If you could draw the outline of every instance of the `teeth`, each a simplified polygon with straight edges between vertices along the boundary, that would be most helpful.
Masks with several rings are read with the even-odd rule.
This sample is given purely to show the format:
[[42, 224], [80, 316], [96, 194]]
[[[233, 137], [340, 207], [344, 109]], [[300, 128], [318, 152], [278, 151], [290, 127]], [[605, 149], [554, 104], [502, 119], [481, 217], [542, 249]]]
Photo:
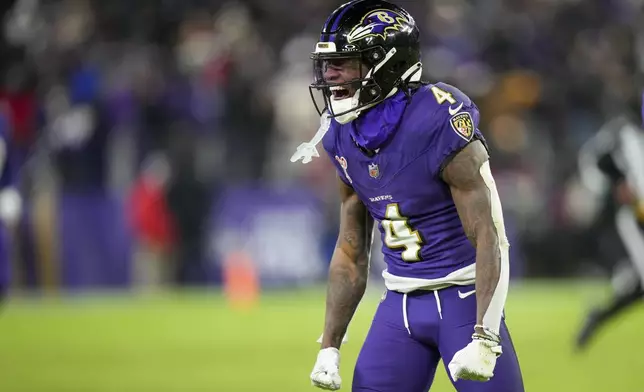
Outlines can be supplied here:
[[340, 86], [335, 86], [330, 88], [332, 92], [333, 91], [348, 91], [348, 89], [344, 87]]

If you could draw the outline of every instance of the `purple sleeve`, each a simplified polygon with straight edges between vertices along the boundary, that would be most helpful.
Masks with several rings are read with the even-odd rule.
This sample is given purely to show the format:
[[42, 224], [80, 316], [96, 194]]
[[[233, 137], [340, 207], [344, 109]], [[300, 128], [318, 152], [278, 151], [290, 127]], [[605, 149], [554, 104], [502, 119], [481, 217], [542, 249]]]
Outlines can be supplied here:
[[440, 118], [433, 126], [431, 141], [427, 156], [430, 172], [435, 175], [439, 175], [452, 158], [472, 141], [477, 140], [481, 140], [485, 145], [485, 141], [478, 128], [479, 122], [479, 113], [477, 108], [473, 103], [467, 107], [462, 107], [457, 111], [442, 111]]
[[327, 150], [327, 152], [336, 169], [337, 174], [340, 179], [348, 186], [352, 187], [352, 181], [347, 171], [347, 162], [345, 158], [334, 154]]
[[346, 158], [337, 153], [335, 144], [336, 140], [337, 127], [332, 124], [328, 131], [325, 135], [322, 141], [323, 146], [331, 161], [335, 167], [339, 178], [348, 186], [352, 187], [352, 182], [351, 178], [348, 173], [348, 164]]

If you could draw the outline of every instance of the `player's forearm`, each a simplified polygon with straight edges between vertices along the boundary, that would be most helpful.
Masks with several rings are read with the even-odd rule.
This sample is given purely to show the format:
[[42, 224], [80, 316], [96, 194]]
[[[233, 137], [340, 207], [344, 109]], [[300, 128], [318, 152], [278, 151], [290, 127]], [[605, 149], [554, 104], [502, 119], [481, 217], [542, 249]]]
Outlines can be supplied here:
[[[476, 249], [476, 278], [475, 282], [477, 303], [477, 325], [483, 325], [497, 332], [506, 295], [499, 290], [499, 286], [502, 276], [502, 252], [504, 251], [500, 245], [500, 237], [494, 222], [490, 192], [488, 188], [476, 187], [478, 188], [465, 192], [452, 191], [459, 202], [459, 210], [465, 233], [472, 244]], [[503, 224], [501, 219], [497, 219], [499, 224]], [[502, 289], [508, 285], [506, 284], [500, 287]], [[495, 319], [498, 314], [498, 320]]]
[[498, 236], [493, 227], [485, 227], [479, 229], [475, 239], [476, 243], [476, 279], [477, 317], [477, 325], [485, 325], [484, 318], [489, 309], [496, 292], [499, 281], [501, 277], [501, 255]]
[[322, 344], [322, 348], [333, 347], [339, 348], [348, 326], [365, 292], [368, 274], [368, 257], [366, 253], [359, 256], [356, 260], [352, 260], [340, 248], [336, 248], [330, 267], [327, 292], [326, 311], [326, 317]]
[[476, 248], [476, 278], [477, 308], [477, 323], [498, 334], [508, 289], [509, 273], [508, 256], [509, 244], [506, 237], [500, 200], [490, 169], [487, 153], [479, 143], [473, 143], [456, 156], [446, 168], [443, 175], [451, 190], [465, 233]]
[[341, 225], [337, 245], [330, 266], [327, 291], [326, 314], [322, 348], [331, 347], [339, 348], [350, 321], [365, 291], [367, 282], [372, 229], [373, 222], [364, 205], [354, 193], [344, 200], [341, 209]]

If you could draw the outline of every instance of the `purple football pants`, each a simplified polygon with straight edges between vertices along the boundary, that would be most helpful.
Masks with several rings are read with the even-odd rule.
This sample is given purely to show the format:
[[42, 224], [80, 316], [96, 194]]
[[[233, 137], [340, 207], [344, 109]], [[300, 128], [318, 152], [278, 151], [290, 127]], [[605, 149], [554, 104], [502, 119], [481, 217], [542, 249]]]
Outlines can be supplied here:
[[[387, 291], [386, 296], [379, 306], [357, 361], [353, 381], [353, 391], [386, 392], [427, 392], [432, 384], [439, 360], [443, 359], [445, 370], [456, 352], [462, 349], [470, 342], [476, 320], [476, 295], [470, 295], [460, 299], [458, 291], [465, 294], [475, 289], [471, 286], [455, 286], [436, 291], [418, 291], [405, 295], [392, 291]], [[518, 360], [507, 328], [503, 319], [500, 330], [503, 353], [497, 360], [493, 378], [486, 382], [481, 382], [462, 380], [453, 383], [458, 392], [523, 392], [524, 388]]]

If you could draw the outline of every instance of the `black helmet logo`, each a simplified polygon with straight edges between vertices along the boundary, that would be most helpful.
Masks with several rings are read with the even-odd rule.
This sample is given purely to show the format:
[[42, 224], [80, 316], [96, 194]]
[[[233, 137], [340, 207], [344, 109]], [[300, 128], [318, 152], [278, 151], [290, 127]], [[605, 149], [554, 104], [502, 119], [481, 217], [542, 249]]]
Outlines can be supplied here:
[[410, 23], [409, 19], [403, 15], [395, 11], [387, 9], [378, 9], [370, 12], [364, 16], [359, 24], [354, 27], [347, 36], [347, 42], [351, 43], [370, 37], [380, 37], [385, 40], [388, 31], [403, 31]]

